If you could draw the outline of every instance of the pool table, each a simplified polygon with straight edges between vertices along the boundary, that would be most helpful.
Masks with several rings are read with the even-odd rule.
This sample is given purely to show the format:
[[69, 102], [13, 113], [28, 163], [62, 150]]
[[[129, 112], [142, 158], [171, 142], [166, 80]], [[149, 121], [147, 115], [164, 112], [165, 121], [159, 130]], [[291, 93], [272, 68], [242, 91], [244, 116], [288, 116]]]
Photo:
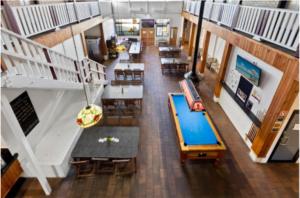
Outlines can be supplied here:
[[168, 93], [168, 102], [171, 113], [175, 123], [177, 137], [179, 145], [180, 153], [180, 160], [182, 164], [187, 159], [215, 159], [218, 163], [223, 156], [226, 148], [213, 123], [210, 117], [206, 111], [197, 112], [195, 111], [190, 111], [188, 104], [185, 97], [183, 93]]

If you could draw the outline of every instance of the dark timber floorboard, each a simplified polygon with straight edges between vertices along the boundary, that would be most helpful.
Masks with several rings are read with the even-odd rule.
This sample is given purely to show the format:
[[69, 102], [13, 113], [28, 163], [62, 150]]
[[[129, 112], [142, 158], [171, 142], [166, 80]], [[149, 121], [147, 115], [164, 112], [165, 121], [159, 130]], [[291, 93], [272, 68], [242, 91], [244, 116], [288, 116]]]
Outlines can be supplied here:
[[[212, 118], [218, 127], [221, 135], [227, 146], [226, 156], [221, 166], [215, 167], [211, 161], [188, 161], [184, 166], [180, 165], [174, 126], [170, 118], [167, 102], [167, 93], [180, 91], [178, 83], [181, 77], [163, 76], [161, 72], [157, 48], [148, 46], [144, 51], [142, 60], [145, 64], [145, 78], [144, 89], [143, 112], [140, 118], [140, 127], [141, 131], [140, 142], [140, 148], [138, 158], [138, 172], [130, 177], [116, 177], [109, 175], [100, 175], [84, 179], [75, 179], [73, 168], [69, 173], [68, 177], [63, 179], [49, 179], [53, 191], [50, 197], [70, 197], [75, 198], [92, 197], [118, 197], [156, 198], [163, 197], [168, 198], [201, 197], [298, 197], [298, 165], [281, 163], [271, 164], [261, 164], [253, 163], [249, 157], [249, 150], [232, 124], [219, 105], [212, 101], [215, 76], [212, 72], [206, 70], [204, 80], [199, 84], [198, 89]], [[27, 179], [17, 195], [19, 197], [41, 197], [45, 196], [36, 179]], [[113, 72], [113, 65], [118, 61], [114, 61], [107, 69], [108, 75], [112, 80]]]

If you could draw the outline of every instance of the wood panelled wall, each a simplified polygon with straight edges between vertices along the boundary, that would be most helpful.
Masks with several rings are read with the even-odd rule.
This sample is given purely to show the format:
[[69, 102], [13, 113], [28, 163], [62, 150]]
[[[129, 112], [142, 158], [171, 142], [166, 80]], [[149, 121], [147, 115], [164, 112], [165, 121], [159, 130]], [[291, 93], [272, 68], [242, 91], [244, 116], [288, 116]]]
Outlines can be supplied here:
[[[211, 22], [204, 20], [203, 23], [203, 31], [205, 31], [205, 35], [212, 33], [226, 41], [220, 68], [215, 87], [215, 96], [219, 97], [222, 85], [221, 83], [224, 79], [225, 74], [232, 47], [235, 46], [242, 49], [270, 65], [278, 69], [283, 72], [283, 76], [264, 119], [263, 120], [260, 128], [252, 144], [252, 149], [258, 157], [265, 157], [277, 134], [277, 132], [272, 131], [274, 125], [280, 114], [285, 113], [289, 111], [299, 91], [299, 84], [298, 80], [299, 68], [299, 59], [289, 54], [269, 46], [261, 42], [256, 41], [243, 35], [220, 26]], [[182, 12], [182, 16], [186, 20], [196, 25], [198, 21], [198, 18], [186, 12]], [[204, 57], [202, 59], [202, 63], [199, 64], [199, 70], [203, 73], [205, 66]], [[204, 52], [208, 50], [209, 42], [207, 44], [206, 35], [205, 37], [203, 51]], [[203, 53], [204, 56], [208, 55]]]
[[80, 23], [64, 27], [56, 31], [39, 35], [33, 38], [33, 40], [46, 46], [51, 48], [52, 47], [63, 42], [64, 41], [72, 37], [71, 26], [73, 30], [73, 34], [76, 35], [81, 33], [93, 27], [102, 23], [103, 23], [104, 19], [103, 20], [102, 16], [98, 16], [88, 20], [81, 22]]

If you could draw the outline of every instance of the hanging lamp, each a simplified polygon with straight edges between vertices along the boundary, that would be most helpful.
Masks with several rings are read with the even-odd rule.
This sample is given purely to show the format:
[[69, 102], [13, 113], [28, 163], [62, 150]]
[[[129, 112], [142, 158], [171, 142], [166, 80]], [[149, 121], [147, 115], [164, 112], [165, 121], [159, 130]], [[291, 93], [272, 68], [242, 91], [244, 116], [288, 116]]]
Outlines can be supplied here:
[[[82, 71], [80, 65], [79, 66], [79, 70], [80, 78], [82, 79], [83, 89], [86, 100], [87, 105], [82, 109], [79, 112], [76, 119], [76, 123], [82, 128], [86, 128], [91, 127], [95, 125], [100, 121], [103, 116], [103, 112], [102, 107], [99, 106], [94, 104], [90, 104], [88, 99], [86, 87], [85, 82], [86, 84], [84, 77], [83, 79]], [[73, 30], [72, 25], [70, 25], [73, 43], [75, 47], [75, 51], [78, 64], [79, 63], [80, 63], [78, 54], [75, 40]], [[65, 5], [67, 12], [69, 23], [70, 24], [71, 24], [71, 22], [68, 9], [67, 7], [67, 3], [65, 3]]]

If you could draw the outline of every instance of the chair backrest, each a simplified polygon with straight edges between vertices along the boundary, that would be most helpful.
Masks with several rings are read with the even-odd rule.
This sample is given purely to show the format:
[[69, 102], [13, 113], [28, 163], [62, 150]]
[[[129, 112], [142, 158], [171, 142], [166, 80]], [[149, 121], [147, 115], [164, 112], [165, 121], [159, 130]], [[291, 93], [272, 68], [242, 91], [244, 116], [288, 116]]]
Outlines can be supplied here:
[[95, 161], [109, 161], [109, 159], [107, 158], [97, 158], [93, 157], [92, 160]]
[[125, 69], [124, 72], [125, 75], [133, 75], [133, 71], [131, 70], [129, 70]]
[[142, 70], [139, 69], [135, 69], [132, 71], [134, 75], [142, 75]]
[[124, 75], [124, 71], [119, 69], [115, 69], [114, 71], [116, 75]]
[[115, 104], [115, 100], [111, 99], [102, 99], [102, 105], [105, 106], [114, 106]]
[[79, 161], [71, 161], [70, 164], [75, 165], [83, 165], [89, 163], [89, 160], [81, 160]]
[[131, 63], [131, 60], [127, 59], [120, 59], [119, 62], [122, 63]]
[[130, 100], [132, 99], [128, 100], [124, 100], [125, 106], [135, 105], [135, 100]]
[[133, 85], [141, 85], [142, 84], [142, 80], [132, 80], [131, 83]]
[[125, 163], [130, 162], [130, 159], [121, 159], [117, 160], [112, 160], [113, 163]]

